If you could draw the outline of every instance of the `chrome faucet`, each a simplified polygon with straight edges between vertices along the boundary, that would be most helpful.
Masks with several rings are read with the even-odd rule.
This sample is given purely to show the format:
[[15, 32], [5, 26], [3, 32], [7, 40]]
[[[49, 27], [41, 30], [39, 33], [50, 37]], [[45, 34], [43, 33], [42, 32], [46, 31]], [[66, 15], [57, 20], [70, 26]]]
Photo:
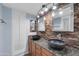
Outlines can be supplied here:
[[62, 35], [59, 33], [57, 36], [57, 38], [61, 40], [62, 39]]

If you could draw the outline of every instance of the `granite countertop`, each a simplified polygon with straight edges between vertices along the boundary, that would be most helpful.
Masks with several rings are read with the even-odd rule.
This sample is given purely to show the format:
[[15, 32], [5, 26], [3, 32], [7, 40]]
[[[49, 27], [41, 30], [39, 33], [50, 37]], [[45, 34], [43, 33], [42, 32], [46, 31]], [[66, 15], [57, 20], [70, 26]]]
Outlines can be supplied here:
[[48, 40], [47, 40], [43, 38], [42, 38], [39, 40], [33, 42], [35, 43], [46, 49], [51, 52], [54, 52], [56, 56], [79, 56], [79, 49], [74, 48], [72, 47], [66, 46], [64, 50], [60, 51], [54, 50], [53, 49], [51, 50], [48, 45]]

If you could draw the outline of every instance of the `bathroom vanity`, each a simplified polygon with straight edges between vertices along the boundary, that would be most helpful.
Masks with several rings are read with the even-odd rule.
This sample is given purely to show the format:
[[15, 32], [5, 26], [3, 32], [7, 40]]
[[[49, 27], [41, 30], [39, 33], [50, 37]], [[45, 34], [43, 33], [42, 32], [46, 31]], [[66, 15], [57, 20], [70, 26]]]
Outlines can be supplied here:
[[[46, 43], [48, 42], [45, 40], [44, 39], [42, 43], [42, 40], [37, 41], [33, 41], [31, 36], [29, 36], [29, 51], [30, 55], [35, 56], [54, 56], [56, 54], [53, 52], [48, 50], [47, 48], [48, 48]], [[46, 42], [45, 44], [43, 43]]]
[[39, 38], [41, 39], [34, 41], [36, 40], [32, 40], [32, 36], [29, 36], [29, 44], [28, 42], [29, 46], [29, 50], [28, 48], [29, 52], [29, 54], [32, 56], [79, 56], [79, 49], [74, 48], [69, 46], [66, 46], [65, 49], [61, 50], [62, 51], [55, 50], [50, 48], [48, 44], [48, 40], [47, 40], [43, 38]]

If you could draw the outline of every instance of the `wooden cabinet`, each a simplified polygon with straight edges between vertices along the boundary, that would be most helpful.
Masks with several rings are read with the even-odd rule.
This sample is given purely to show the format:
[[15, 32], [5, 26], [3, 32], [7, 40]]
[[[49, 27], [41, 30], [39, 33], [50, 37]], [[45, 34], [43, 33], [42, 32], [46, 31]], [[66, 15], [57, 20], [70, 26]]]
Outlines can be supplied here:
[[36, 56], [41, 56], [41, 47], [40, 46], [36, 44]]
[[29, 39], [29, 54], [33, 56], [53, 56], [54, 54], [55, 53], [51, 52], [48, 50], [44, 48], [38, 44], [33, 41], [34, 40]]
[[42, 55], [49, 56], [53, 56], [54, 54], [43, 48], [42, 49]]
[[32, 50], [31, 52], [32, 48], [32, 39], [31, 41], [30, 36], [28, 42], [29, 49], [28, 49], [30, 56], [31, 54]]
[[31, 47], [32, 52], [31, 52], [33, 57], [34, 55], [35, 57], [35, 43], [32, 42], [32, 49]]

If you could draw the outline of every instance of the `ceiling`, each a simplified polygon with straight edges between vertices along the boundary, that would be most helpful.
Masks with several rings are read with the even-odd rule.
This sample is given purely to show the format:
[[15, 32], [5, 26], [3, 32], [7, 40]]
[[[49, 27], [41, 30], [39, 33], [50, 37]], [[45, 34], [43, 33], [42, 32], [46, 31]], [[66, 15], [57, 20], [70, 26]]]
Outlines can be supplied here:
[[33, 15], [37, 15], [37, 13], [41, 8], [43, 4], [46, 4], [44, 3], [4, 3], [4, 5], [12, 8], [18, 9], [25, 12]]

